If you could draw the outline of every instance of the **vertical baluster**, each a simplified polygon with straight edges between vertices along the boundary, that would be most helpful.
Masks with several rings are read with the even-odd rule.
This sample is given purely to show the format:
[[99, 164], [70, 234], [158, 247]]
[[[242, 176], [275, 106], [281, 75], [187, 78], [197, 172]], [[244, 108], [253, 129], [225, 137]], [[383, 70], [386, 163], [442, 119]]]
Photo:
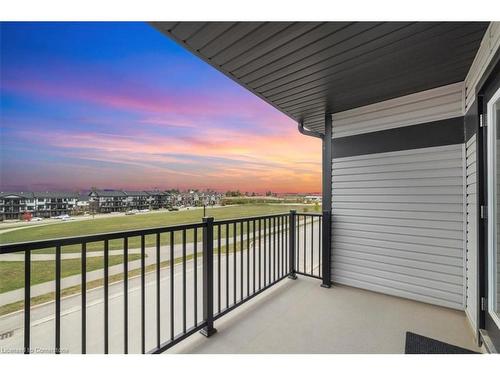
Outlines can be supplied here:
[[278, 230], [276, 224], [276, 217], [273, 217], [273, 281], [276, 281], [276, 268], [277, 264], [276, 249], [278, 238]]
[[281, 253], [282, 249], [282, 227], [281, 229], [282, 221], [282, 217], [280, 216], [279, 215], [277, 219], [278, 223], [278, 237], [277, 256], [278, 262], [277, 266], [277, 270], [278, 280], [281, 276], [281, 267], [282, 257]]
[[200, 333], [207, 337], [213, 336], [212, 335], [217, 332], [213, 325], [214, 322], [213, 307], [214, 296], [213, 291], [214, 280], [213, 263], [214, 258], [213, 247], [214, 240], [213, 237], [213, 225], [214, 221], [213, 217], [204, 217], [203, 220], [204, 225], [203, 230], [203, 320], [206, 325], [201, 331]]
[[287, 253], [288, 261], [288, 274], [290, 279], [296, 279], [297, 263], [296, 261], [298, 256], [294, 255], [297, 253], [297, 241], [296, 243], [297, 238], [296, 231], [297, 227], [296, 225], [297, 219], [297, 215], [295, 210], [291, 210], [288, 219], [289, 226], [288, 247], [288, 255]]
[[217, 274], [218, 282], [218, 311], [220, 314], [221, 310], [221, 226], [220, 224], [217, 226], [218, 230], [217, 234], [218, 240], [217, 239], [218, 254], [217, 258], [218, 266], [218, 276]]
[[311, 275], [315, 274], [314, 273], [314, 264], [313, 262], [314, 258], [313, 253], [314, 255], [314, 239], [313, 241], [314, 233], [314, 216], [311, 216]]
[[265, 217], [263, 220], [264, 227], [263, 238], [264, 249], [263, 250], [263, 286], [265, 287], [267, 283], [267, 275], [266, 277], [267, 267], [266, 261], [267, 255], [267, 220]]
[[161, 342], [160, 324], [161, 324], [160, 318], [161, 314], [161, 308], [160, 304], [161, 300], [160, 287], [160, 281], [161, 277], [160, 272], [160, 261], [161, 263], [160, 254], [160, 233], [157, 233], [156, 236], [156, 298], [157, 302], [156, 307], [157, 343], [157, 348], [160, 348]]
[[306, 252], [307, 244], [307, 240], [306, 236], [307, 230], [306, 231], [307, 223], [307, 216], [305, 215], [303, 216], [304, 234], [304, 240], [303, 247], [304, 245], [303, 262], [303, 272], [306, 273], [307, 273], [306, 262], [306, 256], [307, 250]]
[[247, 266], [247, 270], [246, 274], [247, 278], [247, 296], [251, 295], [250, 294], [250, 220], [248, 220], [247, 223], [247, 234], [246, 232], [247, 240], [246, 258]]
[[236, 256], [237, 250], [237, 226], [235, 221], [233, 224], [233, 303], [235, 304], [237, 299], [236, 295], [237, 287], [237, 276], [236, 272], [237, 266]]
[[272, 231], [272, 219], [268, 218], [269, 225], [268, 238], [268, 281], [269, 285], [271, 283], [272, 273], [272, 236], [274, 231]]
[[86, 308], [87, 310], [86, 303], [86, 260], [86, 243], [82, 243], [81, 250], [81, 350], [82, 354], [86, 354]]
[[175, 265], [174, 252], [174, 248], [175, 240], [174, 233], [172, 230], [170, 233], [170, 291], [170, 339], [173, 340], [174, 338], [174, 276], [175, 278], [174, 271]]
[[128, 239], [126, 236], [123, 243], [124, 257], [124, 353], [128, 355]]
[[144, 355], [145, 351], [145, 294], [145, 236], [141, 234], [141, 351]]
[[187, 230], [183, 229], [182, 234], [182, 270], [183, 290], [182, 288], [183, 293], [182, 297], [183, 303], [183, 333], [187, 333], [186, 311], [186, 260], [187, 262], [186, 255], [186, 231]]
[[55, 353], [60, 355], [60, 350], [61, 330], [60, 332], [61, 324], [61, 247], [56, 245], [55, 262], [55, 284], [56, 282], [55, 291]]
[[194, 326], [198, 326], [198, 313], [197, 309], [198, 307], [198, 303], [197, 298], [198, 300], [197, 291], [197, 240], [198, 242], [197, 235], [197, 228], [194, 228], [194, 255], [193, 253], [194, 259]]
[[230, 307], [229, 306], [229, 287], [230, 283], [229, 278], [229, 253], [230, 249], [229, 240], [229, 223], [226, 223], [226, 231], [225, 229], [226, 235], [226, 308]]
[[105, 354], [109, 353], [109, 241], [105, 239], [104, 244], [104, 337], [104, 350]]
[[296, 236], [295, 249], [295, 253], [296, 257], [295, 264], [296, 271], [300, 271], [300, 250], [301, 248], [300, 243], [301, 245], [300, 238], [300, 215], [298, 214], [296, 215], [295, 224]]
[[260, 290], [262, 285], [262, 259], [262, 253], [261, 230], [262, 230], [261, 225], [262, 221], [260, 218], [258, 221], [258, 231], [259, 249], [259, 253], [258, 260], [259, 264], [258, 267], [259, 271], [258, 275], [259, 275], [258, 279], [259, 281], [258, 285], [259, 285], [258, 289]]
[[243, 257], [244, 233], [244, 228], [243, 221], [241, 221], [240, 224], [240, 300], [242, 300], [243, 299], [244, 279], [243, 271], [244, 267]]
[[256, 228], [256, 222], [254, 218], [252, 227], [253, 229], [253, 234], [252, 238], [253, 242], [253, 268], [252, 266], [253, 280], [252, 284], [253, 286], [253, 294], [255, 294], [256, 288], [256, 278], [255, 280], [256, 271], [255, 267], [256, 267]]
[[24, 354], [30, 354], [30, 335], [31, 329], [30, 317], [31, 295], [31, 252], [25, 249], [25, 260], [24, 264], [25, 268], [24, 277]]
[[285, 225], [286, 217], [282, 215], [281, 220], [281, 231], [282, 235], [281, 237], [282, 243], [281, 241], [282, 246], [281, 253], [281, 276], [283, 277], [285, 274], [285, 250], [286, 242], [285, 229]]

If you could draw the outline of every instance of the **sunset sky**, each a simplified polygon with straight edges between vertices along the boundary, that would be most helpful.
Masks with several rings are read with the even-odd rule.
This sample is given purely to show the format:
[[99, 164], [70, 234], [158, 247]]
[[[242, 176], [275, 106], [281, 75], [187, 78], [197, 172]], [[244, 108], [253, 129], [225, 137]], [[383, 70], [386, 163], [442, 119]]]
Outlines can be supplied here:
[[321, 183], [321, 145], [319, 140], [299, 135], [295, 122], [241, 87], [167, 38], [146, 23], [1, 23], [0, 88], [1, 92], [0, 175], [0, 191], [81, 190], [95, 186], [100, 188], [143, 189], [190, 188], [226, 190], [293, 192], [319, 192]]

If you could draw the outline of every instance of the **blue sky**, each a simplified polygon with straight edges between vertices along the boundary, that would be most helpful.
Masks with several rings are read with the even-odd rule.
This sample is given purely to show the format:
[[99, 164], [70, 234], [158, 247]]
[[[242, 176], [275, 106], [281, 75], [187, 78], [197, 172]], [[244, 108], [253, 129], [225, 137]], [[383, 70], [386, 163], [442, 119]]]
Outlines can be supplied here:
[[235, 189], [246, 191], [320, 191], [320, 145], [318, 141], [299, 135], [294, 122], [173, 42], [146, 23], [132, 22], [71, 23], [26, 23], [1, 23], [1, 63], [0, 68], [1, 120], [1, 190], [82, 190], [90, 187], [136, 189], [167, 188], [212, 188], [220, 190]]

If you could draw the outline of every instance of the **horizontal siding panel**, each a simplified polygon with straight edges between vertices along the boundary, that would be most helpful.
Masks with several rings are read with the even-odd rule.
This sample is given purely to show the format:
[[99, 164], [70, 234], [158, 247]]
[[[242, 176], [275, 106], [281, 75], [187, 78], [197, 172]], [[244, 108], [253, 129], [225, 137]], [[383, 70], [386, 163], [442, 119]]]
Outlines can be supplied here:
[[437, 305], [454, 309], [462, 310], [461, 303], [451, 300], [439, 298], [435, 298], [425, 293], [418, 293], [414, 291], [409, 291], [404, 285], [393, 283], [377, 283], [376, 280], [371, 280], [365, 281], [358, 278], [347, 276], [334, 275], [333, 281], [340, 284], [348, 285], [377, 292], [400, 297]]
[[463, 254], [463, 250], [457, 248], [443, 247], [437, 245], [428, 245], [424, 244], [396, 242], [382, 239], [374, 239], [354, 236], [348, 236], [337, 234], [335, 234], [333, 240], [333, 244], [342, 243], [346, 243], [385, 248], [389, 249], [410, 251], [423, 254], [437, 255], [451, 257], [457, 257], [461, 258]]
[[460, 282], [463, 277], [451, 275], [441, 272], [433, 272], [406, 266], [400, 266], [387, 263], [361, 259], [350, 256], [344, 257], [338, 256], [334, 266], [338, 270], [347, 270], [350, 272], [358, 272], [362, 274], [366, 274], [375, 276], [390, 280], [398, 281], [418, 286], [430, 288], [444, 292], [452, 293], [458, 295], [462, 295], [463, 288]]
[[350, 216], [375, 217], [386, 218], [403, 218], [427, 220], [439, 220], [459, 222], [463, 222], [463, 218], [461, 214], [444, 212], [413, 211], [401, 210], [403, 211], [392, 210], [366, 209], [362, 207], [354, 210], [350, 209], [335, 208], [333, 220], [337, 219], [337, 215]]
[[[412, 150], [408, 150], [333, 159], [332, 168], [332, 274], [333, 280], [348, 280], [348, 285], [365, 287], [373, 290], [372, 285], [396, 295], [463, 309], [465, 284], [464, 256], [465, 238], [465, 161], [466, 151], [463, 144]], [[468, 178], [468, 182], [475, 183], [472, 173]]]
[[464, 190], [461, 186], [445, 185], [444, 186], [432, 187], [386, 187], [374, 188], [376, 187], [358, 188], [355, 187], [351, 188], [346, 187], [340, 188], [334, 187], [333, 190], [334, 194], [347, 194], [354, 195], [358, 194], [363, 195], [383, 195], [387, 194], [402, 195], [437, 195], [458, 194]]
[[409, 179], [413, 180], [429, 178], [458, 177], [464, 177], [455, 169], [442, 168], [444, 169], [434, 169], [411, 171], [397, 171], [374, 173], [347, 174], [343, 175], [337, 175], [335, 178], [336, 183], [348, 181], [371, 181], [384, 180], [389, 181], [401, 179]]
[[445, 195], [447, 196], [439, 195], [440, 196], [426, 195], [419, 196], [413, 195], [414, 196], [408, 195], [341, 195], [335, 196], [335, 202], [361, 202], [384, 203], [394, 203], [398, 202], [401, 203], [408, 202], [408, 198], [409, 199], [416, 203], [427, 203], [431, 204], [450, 203], [460, 203], [463, 199], [462, 195], [455, 194], [457, 195]]
[[457, 304], [459, 307], [461, 302], [461, 296], [454, 293], [438, 290], [428, 287], [416, 285], [406, 282], [393, 280], [371, 274], [362, 273], [360, 269], [356, 269], [356, 271], [350, 271], [340, 267], [336, 269], [338, 278], [339, 277], [348, 277], [357, 280], [380, 285], [383, 286], [390, 287], [401, 290], [406, 290], [407, 292], [419, 295], [423, 295], [434, 298]]
[[334, 227], [335, 233], [340, 236], [348, 236], [357, 237], [380, 240], [384, 240], [403, 243], [410, 243], [434, 246], [439, 246], [460, 249], [463, 245], [463, 240], [459, 240], [426, 236], [408, 235], [401, 235], [388, 233], [365, 231], [357, 229], [358, 230], [336, 229]]
[[[463, 207], [453, 204], [431, 204], [409, 203], [368, 203], [346, 202], [333, 202], [332, 206], [334, 210], [339, 209], [367, 209], [376, 210], [415, 211], [430, 212], [453, 213], [461, 214], [458, 220], [463, 220]], [[336, 194], [335, 190], [332, 194]]]
[[348, 224], [380, 224], [391, 226], [421, 228], [445, 229], [447, 230], [462, 231], [463, 227], [462, 222], [454, 221], [425, 220], [419, 219], [397, 219], [376, 217], [340, 215], [336, 214], [333, 220], [333, 226], [337, 223]]
[[339, 189], [344, 188], [356, 188], [401, 187], [426, 187], [449, 186], [459, 187], [462, 188], [463, 182], [463, 175], [459, 177], [444, 177], [422, 178], [392, 178], [384, 180], [379, 180], [357, 181], [356, 180], [339, 182], [336, 178], [335, 180], [335, 188]]
[[464, 112], [463, 103], [463, 82], [444, 86], [365, 106], [333, 114], [333, 137], [335, 138], [413, 125], [462, 116]]
[[333, 229], [336, 230], [343, 230], [341, 229], [356, 231], [362, 231], [393, 234], [405, 234], [413, 236], [419, 236], [440, 238], [453, 239], [463, 239], [463, 227], [459, 230], [455, 230], [431, 228], [423, 228], [391, 225], [386, 222], [382, 225], [365, 224], [344, 222], [341, 219], [333, 222]]
[[363, 254], [363, 258], [368, 255], [379, 256], [384, 256], [387, 258], [393, 258], [396, 260], [400, 259], [419, 262], [428, 264], [431, 269], [435, 270], [442, 269], [439, 267], [445, 267], [446, 271], [442, 271], [450, 274], [449, 270], [463, 265], [463, 260], [459, 254], [455, 257], [448, 254], [432, 254], [419, 252], [415, 251], [411, 248], [406, 248], [402, 246], [399, 248], [389, 248], [344, 242], [338, 240], [334, 240], [335, 246], [338, 251], [351, 252], [354, 256], [358, 253]]
[[400, 257], [395, 257], [392, 255], [384, 255], [379, 253], [375, 254], [367, 252], [355, 251], [348, 249], [339, 248], [337, 252], [337, 257], [336, 261], [342, 262], [344, 258], [346, 263], [349, 263], [351, 259], [361, 260], [368, 266], [372, 266], [372, 261], [374, 267], [380, 267], [380, 269], [386, 269], [385, 267], [389, 265], [401, 267], [399, 269], [393, 268], [394, 272], [402, 273], [413, 272], [410, 270], [404, 268], [413, 269], [414, 275], [419, 275], [419, 272], [431, 279], [439, 281], [443, 281], [461, 286], [461, 281], [463, 270], [463, 264], [459, 264], [455, 266], [449, 265], [436, 264], [427, 260], [422, 261], [409, 259]]

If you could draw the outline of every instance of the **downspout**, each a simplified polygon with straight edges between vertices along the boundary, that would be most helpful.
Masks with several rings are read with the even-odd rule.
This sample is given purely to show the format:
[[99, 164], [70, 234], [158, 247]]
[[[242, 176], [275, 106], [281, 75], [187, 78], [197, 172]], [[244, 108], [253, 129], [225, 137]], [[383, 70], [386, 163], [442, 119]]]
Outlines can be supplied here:
[[332, 203], [332, 118], [331, 114], [325, 114], [325, 134], [305, 128], [303, 122], [299, 122], [298, 127], [299, 132], [304, 135], [322, 139], [322, 211], [323, 215], [322, 226], [322, 287], [331, 288], [331, 252], [332, 248], [331, 241], [331, 225]]

